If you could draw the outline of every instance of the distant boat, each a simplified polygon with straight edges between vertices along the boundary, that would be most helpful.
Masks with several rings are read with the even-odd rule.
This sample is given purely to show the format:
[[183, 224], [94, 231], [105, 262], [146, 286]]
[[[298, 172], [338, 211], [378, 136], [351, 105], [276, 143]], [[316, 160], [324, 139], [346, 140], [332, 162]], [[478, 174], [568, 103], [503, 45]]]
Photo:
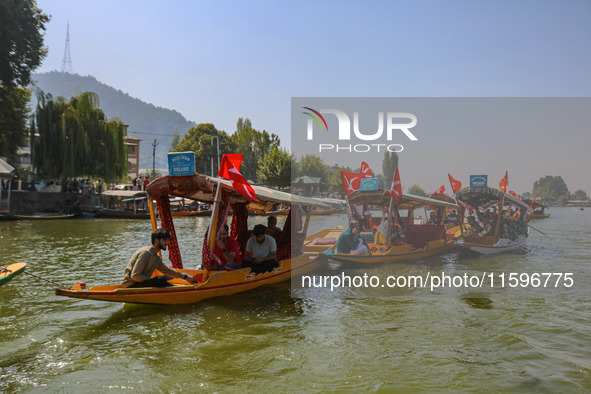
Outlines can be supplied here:
[[583, 211], [584, 209], [582, 206], [580, 208], [579, 206], [579, 210]]
[[48, 213], [37, 213], [28, 215], [14, 214], [8, 216], [15, 220], [44, 220], [65, 219], [70, 218], [76, 215], [72, 214]]

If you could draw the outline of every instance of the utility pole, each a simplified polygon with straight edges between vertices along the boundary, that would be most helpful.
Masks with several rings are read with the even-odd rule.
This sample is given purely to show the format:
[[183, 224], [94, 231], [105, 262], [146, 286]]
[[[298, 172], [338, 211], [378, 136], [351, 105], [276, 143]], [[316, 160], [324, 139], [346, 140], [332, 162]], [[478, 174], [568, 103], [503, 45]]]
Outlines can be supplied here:
[[153, 147], [153, 164], [152, 177], [152, 181], [155, 177], [155, 159], [156, 153], [155, 155], [156, 146], [159, 144], [156, 139], [155, 139], [152, 145]]
[[[211, 137], [211, 145], [213, 148], [213, 141], [215, 137], [217, 144], [217, 167], [219, 171], [220, 164], [220, 160], [219, 153], [220, 155], [219, 146], [219, 135], [214, 136], [213, 134]], [[215, 176], [214, 175], [214, 169], [213, 162], [214, 164], [213, 154], [211, 157], [211, 177]]]

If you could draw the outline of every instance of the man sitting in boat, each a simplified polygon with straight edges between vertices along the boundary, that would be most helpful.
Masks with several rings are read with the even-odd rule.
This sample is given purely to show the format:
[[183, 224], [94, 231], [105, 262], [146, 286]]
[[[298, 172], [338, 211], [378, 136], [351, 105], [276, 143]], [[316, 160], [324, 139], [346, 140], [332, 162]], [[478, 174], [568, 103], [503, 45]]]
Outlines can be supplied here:
[[437, 217], [437, 212], [435, 211], [431, 211], [429, 220], [427, 223], [427, 225], [438, 225], [439, 223], [439, 221]]
[[[152, 245], [143, 247], [139, 249], [134, 253], [125, 269], [123, 287], [163, 287], [172, 286], [168, 281], [174, 277], [186, 280], [190, 283], [197, 283], [194, 277], [186, 273], [182, 273], [168, 267], [163, 263], [161, 258], [158, 254], [159, 251], [166, 250], [171, 236], [169, 231], [163, 228], [159, 228], [152, 232], [151, 237]], [[152, 278], [152, 274], [156, 269], [163, 274]]]
[[394, 222], [393, 218], [388, 219], [383, 221], [378, 227], [375, 236], [374, 243], [381, 245], [386, 245], [387, 250], [388, 249], [393, 246], [397, 246], [406, 245], [404, 232], [399, 224]]
[[278, 227], [277, 226], [277, 218], [274, 216], [269, 216], [267, 219], [267, 225], [266, 234], [272, 237], [276, 240], [278, 239], [281, 234], [282, 230]]
[[219, 262], [220, 268], [238, 269], [242, 268], [242, 258], [240, 254], [238, 242], [233, 238], [229, 236], [229, 228], [227, 224], [224, 224], [219, 233], [218, 238], [216, 241], [214, 253]]
[[279, 266], [279, 263], [276, 257], [277, 249], [276, 242], [274, 238], [266, 234], [266, 226], [259, 224], [253, 227], [253, 236], [247, 241], [246, 248], [246, 255], [243, 263], [243, 267], [250, 267], [252, 272], [257, 273], [262, 273], [270, 271]]
[[336, 251], [337, 253], [357, 255], [365, 255], [369, 254], [369, 247], [366, 241], [361, 237], [359, 235], [360, 226], [358, 221], [352, 220], [350, 224], [350, 228], [344, 231], [338, 238]]

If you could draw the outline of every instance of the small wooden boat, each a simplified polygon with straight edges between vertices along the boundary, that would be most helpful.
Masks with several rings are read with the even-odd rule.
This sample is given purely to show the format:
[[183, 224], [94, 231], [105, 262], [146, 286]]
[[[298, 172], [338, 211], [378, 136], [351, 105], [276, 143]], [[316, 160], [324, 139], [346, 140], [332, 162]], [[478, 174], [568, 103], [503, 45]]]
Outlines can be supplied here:
[[74, 214], [70, 214], [48, 213], [34, 213], [36, 214], [25, 215], [19, 214], [15, 214], [8, 216], [15, 220], [47, 220], [66, 219], [71, 218], [75, 216]]
[[26, 263], [16, 263], [10, 265], [6, 267], [0, 267], [0, 286], [8, 282], [23, 272], [26, 266]]
[[[497, 189], [483, 186], [481, 187], [467, 187], [456, 192], [455, 196], [458, 201], [471, 208], [479, 220], [490, 225], [489, 233], [475, 235], [468, 233], [464, 234], [463, 226], [461, 229], [462, 234], [455, 244], [461, 249], [482, 254], [494, 254], [519, 249], [523, 247], [529, 234], [529, 229], [527, 225], [528, 214], [531, 210], [530, 206], [523, 201]], [[507, 219], [507, 211], [513, 207], [521, 208], [521, 217], [517, 220]], [[490, 211], [494, 205], [499, 212]]]
[[550, 213], [544, 212], [547, 207], [547, 206], [543, 204], [536, 201], [526, 199], [528, 200], [523, 200], [523, 202], [530, 206], [532, 210], [530, 217], [530, 219], [542, 219], [550, 217]]
[[96, 210], [96, 217], [101, 218], [130, 219], [150, 219], [150, 215], [148, 211], [148, 204], [146, 191], [122, 190], [107, 190], [100, 194], [101, 207]]
[[[344, 262], [368, 264], [385, 263], [391, 263], [406, 260], [419, 259], [448, 252], [454, 249], [453, 234], [447, 231], [444, 224], [419, 224], [415, 221], [414, 210], [428, 205], [437, 209], [439, 217], [439, 223], [443, 223], [448, 208], [457, 210], [459, 206], [455, 203], [439, 199], [417, 196], [403, 193], [398, 203], [393, 203], [388, 192], [383, 190], [374, 191], [354, 191], [348, 195], [348, 202], [351, 206], [362, 205], [369, 208], [386, 209], [392, 204], [392, 209], [396, 211], [396, 216], [404, 229], [407, 244], [388, 247], [383, 244], [375, 244], [372, 231], [366, 233], [370, 254], [366, 255], [355, 255], [337, 252], [336, 245], [320, 253], [320, 256]], [[377, 227], [381, 218], [364, 218], [370, 221], [371, 228]], [[406, 216], [400, 217], [399, 209], [406, 211]], [[310, 245], [307, 250], [312, 250]], [[361, 236], [365, 238], [363, 232]]]
[[[231, 295], [266, 285], [288, 280], [294, 275], [306, 274], [316, 268], [320, 261], [319, 257], [303, 254], [302, 248], [311, 215], [307, 214], [303, 222], [299, 206], [324, 206], [315, 200], [265, 188], [253, 186], [259, 202], [249, 202], [233, 189], [230, 182], [223, 179], [219, 180], [202, 175], [197, 174], [186, 176], [167, 176], [157, 179], [147, 186], [150, 201], [156, 200], [161, 226], [170, 230], [172, 236], [169, 243], [168, 254], [173, 267], [179, 271], [190, 273], [199, 283], [193, 284], [177, 279], [169, 281], [174, 286], [162, 288], [125, 288], [120, 285], [94, 286], [87, 288], [84, 282], [75, 283], [71, 288], [55, 290], [57, 295], [75, 298], [134, 303], [169, 304], [180, 304], [195, 303], [208, 298]], [[247, 228], [249, 210], [260, 211], [271, 204], [281, 203], [292, 206], [277, 244], [277, 256], [279, 266], [266, 273], [253, 273], [250, 268], [224, 271], [213, 270], [208, 266], [209, 252], [208, 245], [204, 242], [202, 264], [207, 269], [199, 270], [184, 269], [170, 209], [169, 195], [187, 198], [197, 201], [211, 203], [216, 202], [211, 221], [214, 230], [221, 227], [231, 206], [232, 209], [232, 227], [229, 235], [237, 239], [242, 253], [251, 234]], [[157, 228], [156, 213], [152, 204], [150, 204], [152, 229]], [[221, 191], [216, 194], [216, 188]], [[157, 270], [153, 275], [159, 275]]]
[[150, 214], [147, 212], [137, 211], [135, 212], [127, 210], [121, 209], [115, 209], [99, 208], [94, 215], [98, 218], [103, 218], [126, 219], [144, 219], [142, 220], [150, 219]]
[[178, 218], [183, 217], [200, 217], [211, 216], [212, 211], [210, 210], [199, 210], [195, 211], [175, 211], [171, 212], [171, 215]]

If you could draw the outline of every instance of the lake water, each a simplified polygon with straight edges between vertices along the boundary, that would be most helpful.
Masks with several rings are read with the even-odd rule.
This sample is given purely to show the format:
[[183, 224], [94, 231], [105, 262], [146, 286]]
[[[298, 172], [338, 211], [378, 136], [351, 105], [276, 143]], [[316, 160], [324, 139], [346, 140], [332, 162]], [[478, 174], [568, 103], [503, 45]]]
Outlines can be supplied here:
[[[591, 209], [552, 208], [550, 218], [529, 223], [551, 238], [532, 229], [525, 250], [491, 257], [463, 255], [456, 252], [412, 262], [366, 267], [346, 267], [330, 261], [319, 268], [316, 275], [374, 275], [384, 278], [390, 275], [421, 275], [444, 272], [449, 275], [493, 273], [573, 272], [573, 286], [542, 289], [463, 288], [433, 293], [410, 289], [375, 289], [370, 293], [354, 289], [331, 290], [312, 288], [297, 292], [299, 297], [291, 297], [290, 282], [193, 305], [171, 306], [135, 305], [71, 299], [54, 296], [55, 285], [24, 274], [0, 288], [0, 392], [65, 392], [146, 391], [150, 392], [353, 391], [375, 391], [562, 392], [591, 392], [591, 241]], [[127, 260], [136, 249], [149, 243], [150, 221], [92, 219], [41, 222], [31, 221], [0, 222], [0, 241], [4, 266], [19, 261], [28, 262], [27, 271], [54, 282], [69, 285], [80, 279], [91, 285], [120, 283]], [[192, 268], [199, 262], [199, 250], [209, 219], [192, 218], [175, 221], [185, 267]], [[309, 233], [344, 222], [344, 216], [314, 217]]]

